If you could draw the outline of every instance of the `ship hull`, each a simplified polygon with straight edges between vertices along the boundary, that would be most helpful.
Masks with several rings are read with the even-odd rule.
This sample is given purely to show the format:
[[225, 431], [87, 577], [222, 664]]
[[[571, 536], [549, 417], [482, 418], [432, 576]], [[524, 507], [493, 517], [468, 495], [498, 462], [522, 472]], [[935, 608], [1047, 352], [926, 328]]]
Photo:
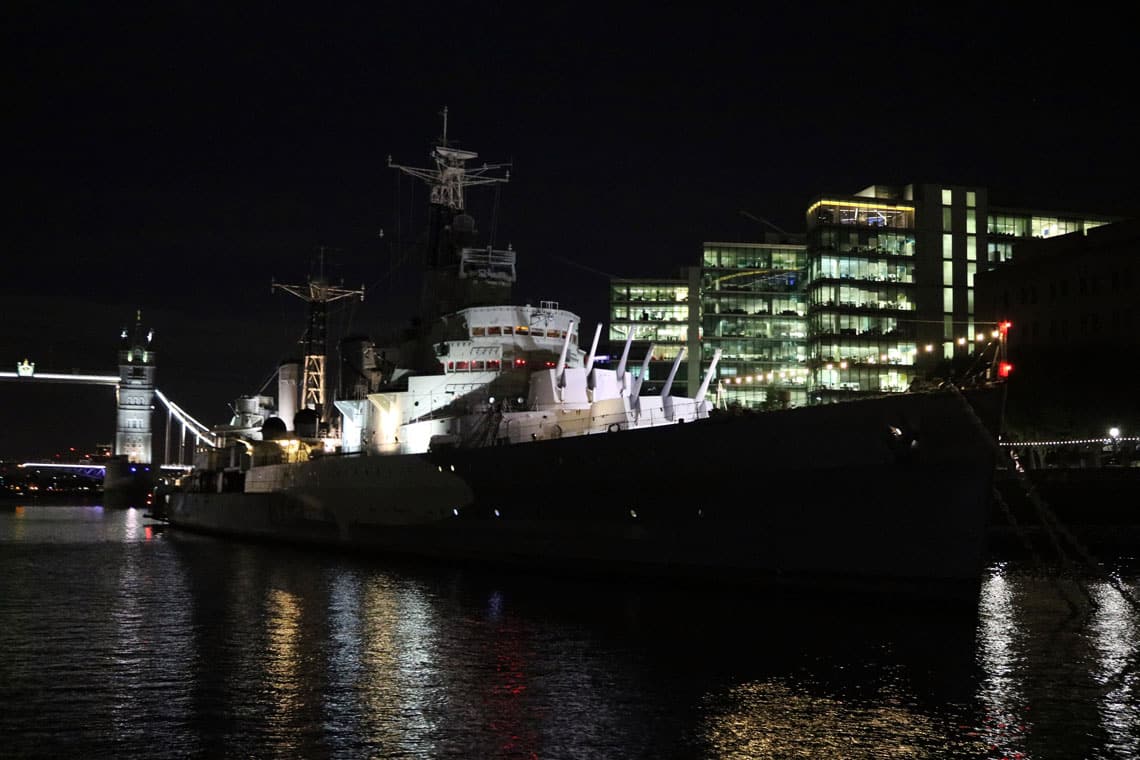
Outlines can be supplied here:
[[476, 561], [589, 573], [617, 573], [840, 590], [901, 592], [926, 597], [974, 598], [981, 573], [996, 454], [991, 431], [959, 394], [913, 394], [782, 411], [725, 416], [684, 424], [479, 449], [446, 449], [423, 455], [336, 457], [291, 466], [289, 484], [259, 493], [177, 492], [171, 495], [169, 519], [174, 527], [243, 537], [329, 545], [392, 555], [411, 555], [447, 561]]

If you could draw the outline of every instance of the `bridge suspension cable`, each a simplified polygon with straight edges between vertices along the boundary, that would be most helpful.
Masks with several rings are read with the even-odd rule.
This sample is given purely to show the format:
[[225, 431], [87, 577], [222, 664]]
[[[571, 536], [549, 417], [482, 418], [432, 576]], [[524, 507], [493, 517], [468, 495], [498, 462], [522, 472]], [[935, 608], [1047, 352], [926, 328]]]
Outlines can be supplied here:
[[218, 443], [216, 438], [209, 428], [195, 419], [156, 388], [154, 392], [157, 398], [164, 404], [168, 411], [172, 415], [186, 428], [194, 435], [197, 441], [203, 442], [212, 447], [217, 447]]

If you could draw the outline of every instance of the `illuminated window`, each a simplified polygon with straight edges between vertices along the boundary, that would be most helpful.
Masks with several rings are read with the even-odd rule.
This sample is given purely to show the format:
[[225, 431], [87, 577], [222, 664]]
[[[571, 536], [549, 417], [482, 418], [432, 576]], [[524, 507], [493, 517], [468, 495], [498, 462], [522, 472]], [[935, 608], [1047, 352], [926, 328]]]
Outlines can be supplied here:
[[952, 191], [949, 189], [942, 189], [941, 192], [942, 203], [945, 207], [951, 205], [952, 201]]
[[942, 208], [942, 229], [949, 232], [952, 228], [951, 223], [951, 208], [947, 206]]
[[953, 341], [948, 341], [943, 343], [943, 357], [946, 359], [953, 359], [955, 345]]
[[943, 309], [945, 313], [949, 313], [953, 312], [953, 294], [954, 292], [952, 287], [943, 287]]
[[948, 260], [943, 260], [943, 267], [942, 282], [943, 286], [953, 286], [953, 262]]
[[966, 268], [967, 280], [967, 286], [972, 288], [974, 285], [974, 280], [977, 269], [977, 263], [968, 263]]
[[969, 234], [973, 234], [977, 232], [976, 215], [976, 211], [973, 209], [968, 209], [966, 213], [966, 232]]
[[944, 259], [948, 259], [952, 258], [953, 244], [953, 236], [950, 234], [943, 234], [942, 239], [942, 255]]
[[976, 193], [973, 191], [966, 191], [966, 204], [968, 208], [974, 208], [976, 205]]
[[977, 240], [975, 235], [968, 235], [966, 241], [966, 257], [967, 261], [976, 261], [977, 257]]

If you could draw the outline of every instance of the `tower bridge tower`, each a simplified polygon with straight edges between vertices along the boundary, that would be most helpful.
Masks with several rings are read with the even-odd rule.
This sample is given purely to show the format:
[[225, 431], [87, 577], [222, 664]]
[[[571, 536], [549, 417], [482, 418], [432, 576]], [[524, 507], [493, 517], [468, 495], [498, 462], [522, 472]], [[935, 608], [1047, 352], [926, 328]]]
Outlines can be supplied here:
[[152, 347], [153, 329], [144, 329], [139, 311], [133, 329], [123, 328], [120, 337], [119, 362], [120, 381], [117, 391], [117, 422], [114, 455], [125, 455], [132, 463], [149, 464], [152, 460], [152, 425], [155, 389], [156, 355]]

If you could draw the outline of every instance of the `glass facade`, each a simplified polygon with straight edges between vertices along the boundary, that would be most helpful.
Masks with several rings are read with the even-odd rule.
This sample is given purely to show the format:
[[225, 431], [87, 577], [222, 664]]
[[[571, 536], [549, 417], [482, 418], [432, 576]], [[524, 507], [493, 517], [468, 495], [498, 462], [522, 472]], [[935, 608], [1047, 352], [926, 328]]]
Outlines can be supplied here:
[[[640, 375], [642, 363], [647, 351], [653, 350], [645, 380], [651, 384], [646, 386], [647, 392], [654, 392], [653, 382], [662, 382], [666, 379], [675, 359], [688, 340], [690, 315], [690, 288], [687, 280], [679, 279], [657, 280], [614, 280], [610, 284], [610, 319], [608, 339], [613, 349], [620, 352], [631, 329], [634, 335], [627, 367], [635, 377]], [[674, 380], [673, 391], [674, 395], [684, 395], [687, 391], [685, 364], [684, 359]]]
[[892, 201], [870, 202], [827, 198], [811, 206], [807, 215], [808, 309], [807, 361], [809, 402], [824, 403], [849, 397], [856, 393], [906, 390], [912, 376], [916, 349], [913, 329], [915, 256], [914, 206]]
[[806, 405], [808, 372], [806, 364], [807, 313], [805, 293], [806, 253], [804, 245], [705, 243], [702, 256], [700, 337], [702, 368], [707, 366], [717, 348], [722, 351], [717, 373], [719, 401], [726, 405], [738, 404], [749, 409]]
[[1085, 232], [1096, 227], [1109, 223], [1108, 219], [1093, 219], [1082, 217], [1069, 217], [1054, 215], [1039, 215], [1029, 212], [994, 209], [987, 217], [987, 229], [989, 236], [989, 246], [986, 263], [989, 268], [1012, 258], [1013, 240], [1019, 238], [1044, 238], [1076, 232]]

